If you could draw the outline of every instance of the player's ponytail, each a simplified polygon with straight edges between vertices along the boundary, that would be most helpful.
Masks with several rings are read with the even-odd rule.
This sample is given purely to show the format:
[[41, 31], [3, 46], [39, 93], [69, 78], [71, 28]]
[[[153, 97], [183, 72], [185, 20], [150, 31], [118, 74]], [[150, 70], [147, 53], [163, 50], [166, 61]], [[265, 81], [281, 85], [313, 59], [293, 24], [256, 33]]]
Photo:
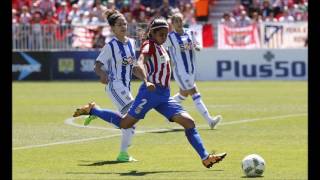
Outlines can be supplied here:
[[104, 11], [104, 15], [108, 22], [110, 26], [114, 26], [116, 21], [119, 17], [123, 16], [120, 12], [114, 9], [106, 9], [108, 10]]

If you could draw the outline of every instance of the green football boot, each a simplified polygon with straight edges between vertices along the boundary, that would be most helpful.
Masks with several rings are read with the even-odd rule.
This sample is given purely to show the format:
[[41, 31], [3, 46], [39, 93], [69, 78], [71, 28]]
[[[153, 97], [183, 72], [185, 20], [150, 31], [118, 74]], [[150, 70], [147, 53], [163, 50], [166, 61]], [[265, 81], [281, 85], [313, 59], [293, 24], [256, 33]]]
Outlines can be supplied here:
[[117, 161], [122, 162], [133, 162], [138, 160], [135, 159], [126, 152], [120, 152], [117, 158]]
[[84, 122], [84, 126], [86, 126], [90, 124], [92, 120], [96, 119], [97, 117], [98, 116], [91, 115], [89, 116], [86, 118], [85, 118]]

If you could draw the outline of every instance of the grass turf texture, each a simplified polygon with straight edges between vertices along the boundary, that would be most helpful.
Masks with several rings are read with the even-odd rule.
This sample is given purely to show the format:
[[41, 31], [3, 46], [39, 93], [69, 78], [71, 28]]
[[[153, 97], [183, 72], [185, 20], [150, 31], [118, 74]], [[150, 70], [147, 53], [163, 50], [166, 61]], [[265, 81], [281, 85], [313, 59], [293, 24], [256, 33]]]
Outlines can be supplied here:
[[[13, 82], [13, 179], [154, 179], [245, 179], [240, 166], [242, 158], [249, 154], [255, 153], [260, 155], [266, 160], [266, 169], [261, 179], [293, 179], [302, 180], [307, 178], [307, 81], [288, 81], [196, 82], [204, 101], [212, 115], [219, 114], [223, 115], [223, 120], [216, 130], [210, 130], [206, 122], [196, 110], [190, 97], [182, 104], [195, 119], [204, 144], [208, 151], [227, 152], [228, 156], [220, 163], [207, 170], [202, 164], [197, 154], [188, 143], [183, 131], [176, 123], [168, 123], [163, 116], [152, 110], [137, 125], [137, 133], [128, 152], [140, 161], [132, 163], [116, 163], [115, 159], [119, 152], [120, 140], [120, 130], [108, 130], [114, 128], [100, 119], [94, 120], [90, 125], [98, 128], [83, 128], [65, 124], [65, 120], [71, 117], [75, 108], [94, 100], [102, 107], [115, 108], [105, 94], [103, 85], [96, 82], [76, 82]], [[133, 82], [132, 88], [134, 97], [141, 82]], [[173, 81], [171, 95], [175, 94], [179, 88]], [[74, 120], [75, 124], [82, 125], [83, 118]], [[159, 130], [156, 132], [145, 132], [151, 130]]]

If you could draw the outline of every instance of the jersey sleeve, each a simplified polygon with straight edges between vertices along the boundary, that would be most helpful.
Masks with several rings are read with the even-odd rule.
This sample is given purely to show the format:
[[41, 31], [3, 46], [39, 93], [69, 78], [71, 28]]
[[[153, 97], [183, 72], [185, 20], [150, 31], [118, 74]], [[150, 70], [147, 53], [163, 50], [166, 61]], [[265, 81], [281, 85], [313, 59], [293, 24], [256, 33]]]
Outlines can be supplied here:
[[148, 40], [146, 41], [142, 44], [140, 52], [145, 55], [152, 56], [150, 55], [154, 54], [155, 50], [153, 42], [151, 42]]
[[111, 53], [110, 46], [107, 44], [102, 48], [100, 53], [96, 59], [96, 63], [98, 61], [104, 64], [105, 65], [107, 65], [107, 63], [110, 59], [111, 61]]
[[163, 44], [166, 50], [167, 49], [168, 49], [173, 46], [170, 40], [170, 34], [168, 34], [167, 38], [164, 44]]

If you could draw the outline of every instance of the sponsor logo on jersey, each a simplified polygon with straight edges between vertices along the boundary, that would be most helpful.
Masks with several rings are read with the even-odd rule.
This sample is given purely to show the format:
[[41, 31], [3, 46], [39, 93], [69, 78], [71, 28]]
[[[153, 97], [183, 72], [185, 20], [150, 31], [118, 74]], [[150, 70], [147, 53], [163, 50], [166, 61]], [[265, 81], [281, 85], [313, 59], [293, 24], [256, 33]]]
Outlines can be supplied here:
[[134, 58], [130, 56], [131, 57], [124, 57], [122, 63], [123, 66], [132, 65], [134, 61]]

